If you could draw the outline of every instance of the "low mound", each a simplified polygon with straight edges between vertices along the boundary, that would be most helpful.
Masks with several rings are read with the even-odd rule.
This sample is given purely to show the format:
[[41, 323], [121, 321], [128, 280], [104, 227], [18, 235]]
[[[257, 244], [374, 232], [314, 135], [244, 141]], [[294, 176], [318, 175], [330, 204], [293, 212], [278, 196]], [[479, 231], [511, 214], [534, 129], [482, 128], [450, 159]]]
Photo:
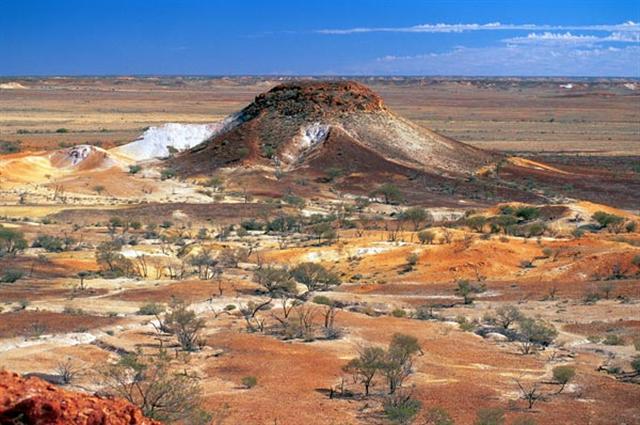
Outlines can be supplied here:
[[14, 373], [0, 370], [0, 424], [14, 424], [69, 425], [73, 424], [84, 425], [160, 425], [159, 422], [144, 417], [139, 408], [121, 399], [111, 399], [63, 390], [36, 377], [25, 379]]
[[26, 183], [50, 183], [56, 179], [71, 176], [84, 175], [88, 172], [111, 170], [115, 167], [122, 168], [125, 162], [103, 149], [89, 145], [79, 145], [63, 149], [51, 152], [23, 153], [19, 155], [8, 155], [0, 157], [0, 183], [7, 183], [7, 186]]
[[0, 85], [0, 89], [6, 89], [10, 90], [21, 89], [27, 89], [27, 87], [18, 82], [9, 82], [5, 83], [1, 83]]
[[[447, 175], [470, 175], [495, 160], [494, 155], [448, 138], [418, 126], [392, 113], [378, 95], [363, 85], [352, 81], [330, 82], [299, 82], [282, 84], [259, 96], [249, 105], [233, 117], [235, 124], [224, 129], [205, 142], [178, 156], [174, 161], [175, 168], [187, 175], [206, 174], [220, 167], [239, 165], [273, 165], [291, 169], [304, 165], [309, 158], [317, 156], [317, 151], [326, 142], [328, 134], [344, 133], [343, 140], [358, 146], [352, 150], [359, 151], [363, 149], [386, 162], [426, 172]], [[353, 161], [365, 163], [372, 159], [368, 154], [363, 156], [349, 156], [332, 165], [341, 166]]]
[[52, 166], [58, 168], [67, 168], [72, 167], [79, 171], [84, 171], [88, 170], [109, 168], [116, 165], [117, 161], [109, 155], [107, 151], [97, 147], [89, 145], [78, 145], [70, 148], [59, 150], [53, 153], [50, 158]]

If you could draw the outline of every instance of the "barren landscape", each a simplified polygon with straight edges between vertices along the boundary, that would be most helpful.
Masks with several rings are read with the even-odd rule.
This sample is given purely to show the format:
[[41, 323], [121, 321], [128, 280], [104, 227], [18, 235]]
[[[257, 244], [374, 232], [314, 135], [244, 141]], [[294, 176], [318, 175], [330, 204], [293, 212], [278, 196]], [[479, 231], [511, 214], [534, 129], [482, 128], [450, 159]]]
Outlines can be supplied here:
[[54, 423], [153, 423], [209, 424], [460, 424], [577, 425], [640, 424], [640, 83], [631, 79], [491, 78], [372, 78], [327, 80], [256, 77], [192, 77], [36, 78], [0, 79], [0, 369], [0, 423]]

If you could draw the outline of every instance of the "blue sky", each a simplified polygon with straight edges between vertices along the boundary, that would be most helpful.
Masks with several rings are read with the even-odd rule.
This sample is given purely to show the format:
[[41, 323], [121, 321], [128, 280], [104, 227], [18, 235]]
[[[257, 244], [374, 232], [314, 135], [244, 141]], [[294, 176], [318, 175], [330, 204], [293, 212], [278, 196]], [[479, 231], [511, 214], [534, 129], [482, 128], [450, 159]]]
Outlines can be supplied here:
[[316, 75], [421, 75], [640, 76], [640, 1], [561, 1], [480, 1], [324, 0], [272, 1], [118, 0], [54, 1], [0, 0], [0, 75], [120, 75], [143, 74], [240, 75], [273, 74]]

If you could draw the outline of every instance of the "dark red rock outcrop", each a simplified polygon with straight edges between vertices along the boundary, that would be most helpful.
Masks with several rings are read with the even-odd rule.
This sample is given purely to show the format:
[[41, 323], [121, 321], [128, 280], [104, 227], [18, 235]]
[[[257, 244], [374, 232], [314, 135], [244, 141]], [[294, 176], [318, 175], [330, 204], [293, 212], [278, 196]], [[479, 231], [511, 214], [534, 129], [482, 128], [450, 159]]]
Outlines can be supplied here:
[[114, 398], [105, 398], [61, 389], [36, 377], [24, 378], [17, 374], [6, 371], [0, 371], [0, 425], [28, 424], [33, 425], [161, 425], [161, 423], [144, 417], [139, 408], [122, 399]]

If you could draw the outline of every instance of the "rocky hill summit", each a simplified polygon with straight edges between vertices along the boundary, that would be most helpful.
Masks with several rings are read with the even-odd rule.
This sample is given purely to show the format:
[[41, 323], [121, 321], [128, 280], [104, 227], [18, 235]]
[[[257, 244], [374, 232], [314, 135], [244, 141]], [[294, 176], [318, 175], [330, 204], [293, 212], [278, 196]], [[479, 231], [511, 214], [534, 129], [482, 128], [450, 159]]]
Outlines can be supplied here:
[[354, 81], [328, 81], [324, 82], [312, 81], [300, 81], [281, 84], [268, 91], [257, 96], [254, 101], [241, 112], [245, 118], [253, 118], [267, 111], [276, 112], [285, 116], [303, 115], [309, 118], [319, 119], [324, 117], [355, 112], [380, 112], [386, 110], [382, 98], [367, 87]]
[[[172, 165], [182, 174], [188, 176], [206, 175], [222, 167], [269, 165], [288, 170], [309, 166], [309, 160], [321, 158], [328, 152], [335, 153], [336, 149], [344, 150], [344, 154], [336, 155], [333, 163], [321, 162], [326, 165], [341, 168], [359, 166], [367, 167], [371, 161], [378, 163], [382, 158], [391, 169], [398, 166], [434, 174], [456, 176], [473, 174], [480, 168], [493, 162], [497, 155], [464, 144], [417, 125], [395, 114], [386, 107], [381, 97], [362, 84], [352, 81], [302, 81], [281, 84], [257, 96], [253, 102], [227, 120], [228, 125], [209, 139], [176, 157]], [[340, 139], [340, 148], [331, 142]], [[358, 151], [358, 157], [347, 154]]]

